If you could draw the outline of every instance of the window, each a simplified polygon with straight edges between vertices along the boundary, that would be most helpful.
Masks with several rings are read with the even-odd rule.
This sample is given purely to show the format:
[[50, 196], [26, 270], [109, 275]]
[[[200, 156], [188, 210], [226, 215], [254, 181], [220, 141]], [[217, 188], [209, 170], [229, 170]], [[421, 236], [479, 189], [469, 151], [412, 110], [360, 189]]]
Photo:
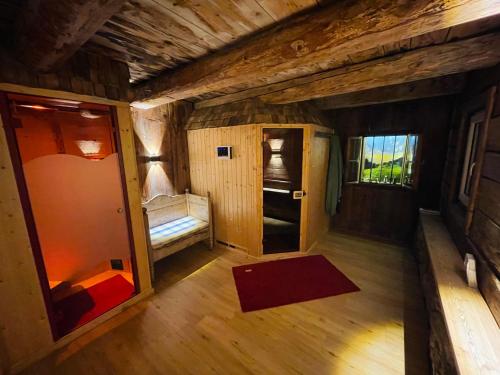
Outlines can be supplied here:
[[366, 183], [413, 186], [416, 184], [417, 168], [417, 153], [419, 141], [419, 136], [414, 134], [407, 134], [405, 135], [387, 135], [360, 137], [349, 137], [348, 142], [346, 173], [346, 182], [351, 183], [361, 182]]
[[484, 119], [484, 112], [481, 112], [471, 117], [468, 130], [464, 161], [459, 194], [459, 199], [464, 205], [468, 206], [471, 191], [472, 179], [476, 164], [478, 153], [478, 149], [481, 126]]

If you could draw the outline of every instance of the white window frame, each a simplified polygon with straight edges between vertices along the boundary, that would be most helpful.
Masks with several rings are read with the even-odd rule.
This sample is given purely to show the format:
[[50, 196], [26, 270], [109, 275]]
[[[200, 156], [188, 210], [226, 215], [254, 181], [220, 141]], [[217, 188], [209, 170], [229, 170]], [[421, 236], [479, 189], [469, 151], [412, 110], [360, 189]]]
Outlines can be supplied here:
[[[356, 179], [351, 181], [346, 181], [347, 184], [356, 184], [360, 182], [360, 171], [364, 162], [362, 158], [364, 151], [364, 144], [362, 136], [356, 136], [352, 137], [348, 137], [347, 146], [346, 169], [346, 173], [347, 175], [350, 163], [357, 163], [357, 172]], [[352, 152], [352, 141], [359, 141], [360, 145], [357, 159], [350, 159], [348, 158]]]
[[465, 154], [464, 161], [462, 167], [462, 174], [461, 178], [459, 194], [458, 198], [467, 208], [469, 204], [469, 195], [467, 195], [465, 191], [467, 184], [467, 182], [471, 180], [473, 176], [476, 163], [475, 162], [471, 164], [472, 151], [474, 150], [473, 144], [474, 138], [474, 134], [476, 133], [476, 129], [479, 128], [478, 136], [475, 140], [477, 150], [481, 136], [481, 127], [484, 122], [485, 118], [485, 112], [481, 111], [471, 116], [468, 126], [467, 135], [467, 141], [465, 149]]

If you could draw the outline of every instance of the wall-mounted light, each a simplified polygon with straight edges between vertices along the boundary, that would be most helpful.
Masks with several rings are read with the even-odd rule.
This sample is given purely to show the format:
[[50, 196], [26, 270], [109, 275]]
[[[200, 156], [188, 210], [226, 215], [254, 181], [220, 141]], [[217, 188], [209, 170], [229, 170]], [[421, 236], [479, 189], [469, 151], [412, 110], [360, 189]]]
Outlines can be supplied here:
[[147, 162], [157, 162], [161, 161], [161, 156], [157, 155], [159, 156], [146, 156], [144, 157]]

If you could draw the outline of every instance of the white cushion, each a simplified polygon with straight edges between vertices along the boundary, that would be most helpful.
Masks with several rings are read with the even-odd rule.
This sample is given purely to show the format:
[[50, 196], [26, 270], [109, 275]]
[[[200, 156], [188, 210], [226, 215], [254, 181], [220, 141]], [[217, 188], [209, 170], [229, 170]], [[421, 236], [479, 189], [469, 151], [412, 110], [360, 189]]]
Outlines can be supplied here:
[[191, 216], [187, 216], [182, 218], [150, 228], [150, 236], [153, 249], [156, 249], [164, 246], [182, 237], [184, 237], [208, 227], [208, 223], [206, 222]]

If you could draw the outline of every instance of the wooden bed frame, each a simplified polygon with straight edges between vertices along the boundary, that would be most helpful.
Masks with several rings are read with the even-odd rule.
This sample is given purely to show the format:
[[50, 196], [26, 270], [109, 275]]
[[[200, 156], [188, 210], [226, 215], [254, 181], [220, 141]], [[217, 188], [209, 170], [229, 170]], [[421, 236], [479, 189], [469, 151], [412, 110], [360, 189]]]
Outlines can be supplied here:
[[[208, 192], [206, 197], [190, 194], [187, 188], [186, 193], [174, 196], [159, 195], [142, 204], [148, 249], [151, 274], [152, 279], [154, 279], [154, 262], [174, 253], [186, 248], [200, 241], [207, 241], [207, 244], [211, 250], [214, 245], [214, 236], [212, 212], [210, 193]], [[157, 248], [153, 248], [149, 229], [189, 216], [190, 216], [205, 222], [209, 225], [195, 232], [183, 235], [169, 243]]]

